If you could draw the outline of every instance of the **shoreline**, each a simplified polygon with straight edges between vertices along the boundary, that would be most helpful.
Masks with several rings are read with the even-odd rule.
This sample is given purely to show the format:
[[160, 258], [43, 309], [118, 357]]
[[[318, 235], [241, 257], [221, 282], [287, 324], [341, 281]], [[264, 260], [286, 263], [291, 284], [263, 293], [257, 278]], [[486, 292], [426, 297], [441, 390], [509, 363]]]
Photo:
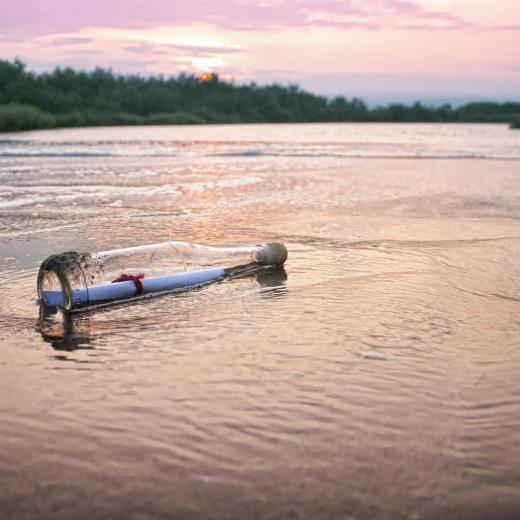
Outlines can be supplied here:
[[345, 124], [368, 125], [401, 125], [405, 126], [420, 125], [484, 125], [488, 126], [495, 125], [506, 126], [512, 130], [520, 130], [520, 122], [515, 121], [511, 122], [483, 121], [430, 121], [426, 120], [410, 121], [387, 121], [365, 120], [363, 121], [294, 121], [290, 122], [268, 121], [257, 122], [247, 121], [221, 122], [152, 122], [120, 123], [114, 122], [73, 125], [34, 126], [21, 129], [4, 129], [0, 128], [0, 135], [11, 134], [21, 134], [27, 132], [51, 130], [85, 129], [90, 128], [129, 128], [142, 126], [145, 127], [182, 127], [205, 126], [209, 127], [226, 126], [263, 126], [274, 125], [279, 126], [302, 125], [326, 125]]

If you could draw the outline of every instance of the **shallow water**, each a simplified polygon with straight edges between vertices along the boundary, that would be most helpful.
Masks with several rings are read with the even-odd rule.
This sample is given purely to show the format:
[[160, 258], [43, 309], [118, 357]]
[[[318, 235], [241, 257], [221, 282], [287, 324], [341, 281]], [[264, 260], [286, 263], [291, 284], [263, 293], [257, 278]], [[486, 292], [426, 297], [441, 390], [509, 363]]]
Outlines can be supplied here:
[[[136, 518], [159, 517], [198, 518], [475, 518], [518, 518], [520, 514], [520, 135], [501, 125], [348, 125], [333, 124], [81, 129], [4, 134], [0, 142], [0, 511], [5, 518]], [[67, 250], [101, 250], [169, 239], [222, 244], [285, 241], [290, 255], [285, 269], [227, 281], [193, 291], [65, 319], [57, 316], [40, 323], [35, 288], [38, 265], [47, 255]]]

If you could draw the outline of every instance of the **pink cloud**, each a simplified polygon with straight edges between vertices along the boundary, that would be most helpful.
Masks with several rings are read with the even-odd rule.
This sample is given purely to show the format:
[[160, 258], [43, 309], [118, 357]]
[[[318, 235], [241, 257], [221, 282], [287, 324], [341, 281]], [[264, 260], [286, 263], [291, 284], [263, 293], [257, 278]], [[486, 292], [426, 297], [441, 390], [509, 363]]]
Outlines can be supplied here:
[[216, 55], [242, 52], [242, 49], [238, 47], [214, 46], [193, 45], [185, 44], [157, 44], [145, 42], [142, 42], [137, 45], [131, 45], [126, 47], [125, 50], [136, 54], [168, 54], [182, 52], [180, 53], [195, 55]]
[[[468, 23], [447, 12], [426, 9], [417, 3], [406, 0], [373, 0], [369, 2], [357, 0], [291, 0], [264, 2], [237, 0], [200, 0], [193, 2], [178, 0], [151, 0], [144, 2], [137, 0], [91, 0], [87, 2], [72, 2], [68, 0], [20, 0], [0, 3], [0, 33], [12, 39], [23, 39], [40, 35], [64, 32], [72, 32], [88, 26], [137, 27], [148, 27], [156, 25], [176, 25], [206, 22], [230, 29], [253, 30], [278, 26], [290, 26], [297, 27], [315, 25], [347, 28], [368, 26], [372, 30], [387, 25], [389, 17], [401, 17], [410, 22], [426, 21], [459, 28]], [[314, 20], [312, 14], [317, 12], [328, 14], [328, 20]], [[342, 17], [339, 21], [334, 17]]]
[[91, 38], [77, 37], [63, 37], [59, 38], [56, 38], [51, 41], [50, 44], [56, 46], [72, 46], [86, 44], [92, 42]]
[[514, 32], [516, 31], [520, 31], [520, 24], [510, 24], [508, 25], [495, 25], [488, 27], [487, 28], [487, 29], [495, 31], [510, 31]]

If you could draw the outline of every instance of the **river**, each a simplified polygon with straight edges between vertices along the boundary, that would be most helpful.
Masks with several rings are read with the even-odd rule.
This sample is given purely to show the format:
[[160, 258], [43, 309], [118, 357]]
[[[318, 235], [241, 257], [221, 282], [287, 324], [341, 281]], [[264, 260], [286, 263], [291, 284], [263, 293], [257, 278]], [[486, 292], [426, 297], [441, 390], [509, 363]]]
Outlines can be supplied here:
[[[3, 518], [411, 518], [519, 518], [520, 503], [520, 134], [502, 125], [309, 124], [66, 129], [1, 135], [0, 148], [0, 514]], [[59, 316], [43, 327], [36, 298], [36, 276], [40, 262], [50, 254], [65, 251], [96, 251], [166, 240], [219, 244], [286, 243], [290, 255], [284, 269], [224, 281], [197, 290], [70, 317]]]

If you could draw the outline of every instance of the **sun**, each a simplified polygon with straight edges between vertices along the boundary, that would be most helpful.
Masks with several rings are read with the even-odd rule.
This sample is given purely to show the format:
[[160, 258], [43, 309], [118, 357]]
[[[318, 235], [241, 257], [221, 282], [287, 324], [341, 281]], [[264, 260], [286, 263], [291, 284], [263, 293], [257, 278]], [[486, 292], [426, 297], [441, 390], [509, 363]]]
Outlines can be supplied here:
[[218, 74], [215, 72], [205, 72], [197, 76], [197, 79], [202, 82], [209, 82], [216, 81], [218, 78]]

